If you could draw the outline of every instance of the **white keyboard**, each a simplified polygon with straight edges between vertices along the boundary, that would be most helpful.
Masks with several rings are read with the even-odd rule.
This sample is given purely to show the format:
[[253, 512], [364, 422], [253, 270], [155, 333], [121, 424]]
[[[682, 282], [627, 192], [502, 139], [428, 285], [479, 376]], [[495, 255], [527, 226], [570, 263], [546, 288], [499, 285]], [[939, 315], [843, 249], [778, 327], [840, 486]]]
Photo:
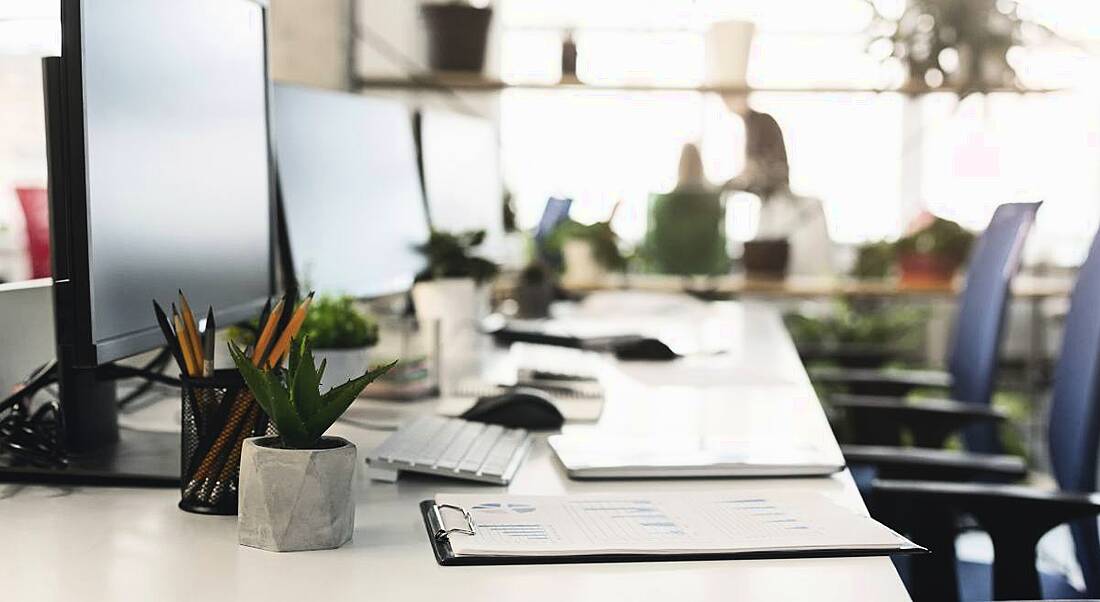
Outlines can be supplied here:
[[509, 483], [521, 464], [531, 444], [531, 436], [525, 429], [515, 429], [452, 418], [431, 415], [420, 417], [400, 428], [368, 455], [367, 462], [370, 466], [370, 477], [376, 480], [395, 481], [399, 472], [414, 472], [505, 485]]

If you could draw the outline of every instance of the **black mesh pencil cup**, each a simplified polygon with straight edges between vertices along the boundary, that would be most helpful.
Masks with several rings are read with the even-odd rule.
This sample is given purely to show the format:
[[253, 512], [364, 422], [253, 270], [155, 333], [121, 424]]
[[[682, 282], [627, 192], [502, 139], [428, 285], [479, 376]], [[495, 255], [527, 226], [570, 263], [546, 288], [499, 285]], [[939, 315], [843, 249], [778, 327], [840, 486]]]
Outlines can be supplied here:
[[182, 377], [181, 490], [180, 508], [186, 511], [206, 514], [237, 515], [240, 455], [243, 441], [248, 437], [273, 434], [268, 418], [259, 406], [237, 370], [217, 370], [212, 377]]

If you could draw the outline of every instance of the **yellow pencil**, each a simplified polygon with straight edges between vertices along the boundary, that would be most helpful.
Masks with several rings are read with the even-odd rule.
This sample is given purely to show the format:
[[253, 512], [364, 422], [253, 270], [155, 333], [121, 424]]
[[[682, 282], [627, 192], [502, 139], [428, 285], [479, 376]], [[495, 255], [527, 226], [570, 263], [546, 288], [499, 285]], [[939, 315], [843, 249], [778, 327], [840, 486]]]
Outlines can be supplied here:
[[267, 349], [273, 338], [275, 329], [281, 317], [284, 306], [284, 299], [280, 299], [270, 313], [266, 324], [262, 326], [262, 331], [258, 338], [253, 352], [252, 359], [254, 364], [259, 362]]
[[190, 338], [186, 333], [184, 328], [183, 319], [177, 314], [173, 316], [174, 323], [180, 346], [185, 363], [186, 371], [188, 376], [197, 376], [197, 367], [196, 358], [191, 347]]
[[307, 298], [301, 303], [290, 321], [273, 346], [264, 367], [269, 368], [273, 367], [279, 364], [287, 351], [291, 341], [301, 327], [305, 319], [314, 294], [311, 292]]
[[203, 350], [194, 316], [184, 294], [179, 290], [178, 292], [181, 305], [182, 316], [193, 355], [193, 359], [197, 362], [197, 366], [201, 367], [203, 363]]

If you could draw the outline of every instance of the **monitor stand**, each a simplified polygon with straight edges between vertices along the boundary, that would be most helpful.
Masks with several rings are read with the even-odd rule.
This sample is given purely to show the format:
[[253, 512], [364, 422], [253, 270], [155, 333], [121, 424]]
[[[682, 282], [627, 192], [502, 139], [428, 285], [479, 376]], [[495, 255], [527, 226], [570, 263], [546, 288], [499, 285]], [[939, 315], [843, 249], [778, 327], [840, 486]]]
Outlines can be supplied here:
[[114, 382], [97, 379], [96, 369], [80, 369], [67, 366], [63, 359], [58, 365], [68, 465], [63, 468], [45, 468], [12, 464], [8, 455], [0, 456], [0, 483], [11, 482], [79, 486], [178, 487], [180, 483], [180, 435], [176, 433], [153, 432], [119, 428], [116, 387]]

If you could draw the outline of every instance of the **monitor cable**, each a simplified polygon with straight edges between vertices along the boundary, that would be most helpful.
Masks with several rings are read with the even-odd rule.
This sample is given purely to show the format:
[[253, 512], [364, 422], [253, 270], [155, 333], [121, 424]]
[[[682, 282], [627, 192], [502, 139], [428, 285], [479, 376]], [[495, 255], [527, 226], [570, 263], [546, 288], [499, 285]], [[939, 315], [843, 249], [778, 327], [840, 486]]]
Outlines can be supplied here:
[[[39, 367], [12, 393], [0, 402], [0, 455], [13, 465], [28, 466], [50, 469], [61, 469], [67, 466], [67, 452], [64, 444], [63, 431], [64, 417], [57, 399], [51, 399], [33, 407], [34, 396], [58, 381], [57, 361], [51, 361]], [[156, 383], [180, 387], [180, 380], [161, 373], [171, 357], [167, 347], [141, 367], [131, 367], [112, 364], [103, 367], [101, 375], [106, 381], [137, 377], [146, 381], [118, 401], [121, 408], [144, 396]]]

